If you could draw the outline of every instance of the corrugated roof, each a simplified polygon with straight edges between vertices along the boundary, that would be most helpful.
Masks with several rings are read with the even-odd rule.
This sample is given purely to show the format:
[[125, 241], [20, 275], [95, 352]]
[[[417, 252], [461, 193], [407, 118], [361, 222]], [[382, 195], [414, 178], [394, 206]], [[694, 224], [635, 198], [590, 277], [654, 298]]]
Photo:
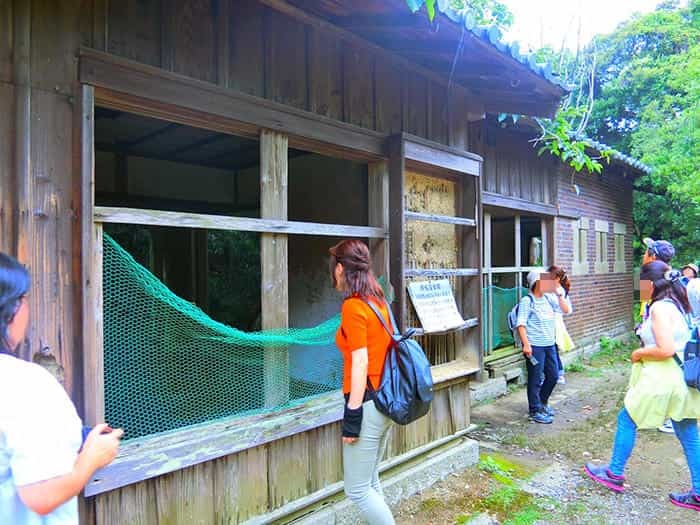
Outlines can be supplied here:
[[601, 142], [588, 138], [582, 138], [581, 140], [589, 147], [599, 152], [609, 151], [611, 158], [645, 173], [648, 174], [652, 172], [652, 168], [639, 160], [623, 153]]
[[570, 90], [552, 70], [550, 64], [541, 64], [537, 63], [534, 54], [521, 54], [518, 42], [510, 43], [503, 42], [501, 30], [495, 25], [487, 27], [477, 25], [476, 20], [473, 15], [467, 12], [457, 12], [448, 5], [444, 8], [439, 1], [436, 6], [441, 13], [457, 24], [462, 25], [469, 31], [482, 41], [492, 46], [502, 53], [507, 55], [527, 67], [533, 72], [554, 85], [568, 91]]

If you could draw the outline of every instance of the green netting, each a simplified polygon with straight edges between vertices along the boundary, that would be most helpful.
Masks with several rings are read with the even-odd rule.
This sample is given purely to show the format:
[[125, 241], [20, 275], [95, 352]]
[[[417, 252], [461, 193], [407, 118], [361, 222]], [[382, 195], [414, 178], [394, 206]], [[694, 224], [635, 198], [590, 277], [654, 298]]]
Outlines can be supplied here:
[[[507, 314], [518, 301], [520, 296], [521, 297], [529, 293], [526, 287], [504, 288], [493, 286], [483, 288], [482, 299], [482, 317], [485, 321], [492, 317], [492, 348], [488, 347], [489, 343], [488, 338], [488, 322], [483, 322], [483, 338], [484, 352], [487, 353], [494, 349], [513, 344], [514, 342], [512, 334], [508, 326], [507, 319]], [[489, 310], [489, 290], [490, 290], [492, 303], [490, 311]]]
[[303, 399], [340, 388], [342, 381], [342, 357], [333, 344], [340, 318], [336, 316], [312, 328], [275, 330], [247, 333], [215, 321], [195, 305], [177, 296], [105, 233], [103, 278], [105, 415], [111, 426], [124, 428], [129, 439], [241, 414], [251, 414], [289, 406]]

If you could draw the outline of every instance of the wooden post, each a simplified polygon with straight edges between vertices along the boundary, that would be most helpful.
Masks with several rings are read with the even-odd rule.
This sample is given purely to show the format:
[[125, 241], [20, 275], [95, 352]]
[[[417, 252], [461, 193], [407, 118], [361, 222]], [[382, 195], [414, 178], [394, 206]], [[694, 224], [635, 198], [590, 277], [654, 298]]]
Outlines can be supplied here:
[[483, 365], [482, 324], [484, 322], [482, 310], [481, 246], [480, 233], [481, 214], [480, 193], [480, 177], [473, 177], [465, 176], [461, 185], [461, 213], [463, 217], [473, 218], [476, 223], [474, 227], [462, 228], [461, 243], [461, 266], [467, 268], [476, 268], [480, 271], [476, 276], [463, 278], [462, 295], [462, 314], [465, 319], [476, 318], [480, 320], [479, 326], [466, 329], [458, 335], [458, 346], [456, 358], [470, 361], [481, 366]]
[[[388, 165], [386, 160], [369, 164], [368, 173], [368, 225], [388, 229], [389, 225], [389, 176]], [[387, 290], [391, 287], [389, 275], [389, 239], [370, 239], [369, 247], [373, 263], [373, 270], [377, 277], [385, 277]]]
[[104, 368], [103, 345], [103, 297], [102, 293], [103, 273], [103, 232], [101, 223], [95, 223], [93, 214], [94, 206], [94, 87], [83, 85], [80, 94], [81, 111], [80, 132], [81, 215], [81, 259], [83, 376], [84, 394], [84, 415], [85, 423], [91, 426], [104, 421]]
[[484, 250], [484, 268], [487, 273], [487, 286], [488, 290], [486, 319], [482, 319], [482, 323], [486, 323], [486, 351], [490, 353], [493, 348], [493, 296], [492, 292], [493, 280], [491, 256], [492, 250], [491, 246], [492, 240], [491, 213], [483, 213], [483, 220]]
[[[288, 240], [286, 234], [264, 233], [261, 236], [261, 287], [262, 329], [288, 328]], [[261, 167], [260, 175], [261, 185], [261, 218], [273, 218], [287, 220], [288, 154], [288, 137], [271, 131], [263, 130], [260, 137]], [[265, 349], [264, 369], [265, 381], [265, 407], [278, 406], [287, 402], [289, 398], [289, 358], [287, 349]]]
[[388, 149], [389, 157], [389, 224], [390, 242], [389, 246], [390, 272], [390, 281], [393, 287], [395, 296], [393, 306], [395, 317], [401, 331], [405, 329], [407, 318], [406, 286], [404, 273], [405, 261], [405, 249], [404, 228], [405, 224], [404, 207], [404, 183], [405, 153], [403, 137], [398, 134], [389, 139]]

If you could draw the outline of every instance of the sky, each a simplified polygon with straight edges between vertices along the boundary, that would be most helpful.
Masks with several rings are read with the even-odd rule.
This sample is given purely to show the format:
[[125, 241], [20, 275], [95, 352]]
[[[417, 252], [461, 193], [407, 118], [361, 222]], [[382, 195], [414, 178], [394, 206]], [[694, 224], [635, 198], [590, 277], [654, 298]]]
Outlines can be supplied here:
[[[581, 18], [581, 44], [585, 46], [595, 34], [611, 33], [619, 23], [629, 19], [634, 12], [646, 13], [654, 10], [661, 0], [501, 0], [514, 15], [514, 23], [503, 39], [509, 42], [515, 41], [519, 42], [521, 51], [540, 48], [543, 40], [545, 45], [550, 45], [556, 49], [561, 48], [564, 38], [569, 49], [576, 49], [579, 18]], [[681, 5], [686, 5], [687, 1], [682, 1]]]

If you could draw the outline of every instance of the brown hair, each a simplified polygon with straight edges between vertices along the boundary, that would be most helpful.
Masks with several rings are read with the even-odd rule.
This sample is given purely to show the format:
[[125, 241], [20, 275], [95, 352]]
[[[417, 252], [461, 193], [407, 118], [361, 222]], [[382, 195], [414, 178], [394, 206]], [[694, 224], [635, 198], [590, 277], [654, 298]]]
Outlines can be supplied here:
[[555, 265], [549, 266], [548, 272], [552, 273], [554, 277], [559, 279], [562, 287], [565, 291], [568, 296], [571, 284], [569, 280], [566, 272], [563, 267]]
[[383, 291], [372, 271], [370, 254], [367, 245], [359, 240], [352, 239], [342, 241], [329, 249], [330, 257], [330, 271], [332, 283], [336, 288], [335, 269], [337, 263], [342, 264], [344, 277], [349, 294], [364, 297], [384, 298]]
[[687, 295], [686, 287], [682, 284], [681, 279], [682, 275], [680, 271], [671, 269], [669, 265], [659, 259], [657, 259], [642, 266], [640, 273], [640, 280], [648, 280], [652, 282], [653, 286], [653, 290], [651, 299], [653, 303], [660, 300], [669, 299], [676, 303], [679, 309], [686, 313], [690, 313], [691, 309]]

